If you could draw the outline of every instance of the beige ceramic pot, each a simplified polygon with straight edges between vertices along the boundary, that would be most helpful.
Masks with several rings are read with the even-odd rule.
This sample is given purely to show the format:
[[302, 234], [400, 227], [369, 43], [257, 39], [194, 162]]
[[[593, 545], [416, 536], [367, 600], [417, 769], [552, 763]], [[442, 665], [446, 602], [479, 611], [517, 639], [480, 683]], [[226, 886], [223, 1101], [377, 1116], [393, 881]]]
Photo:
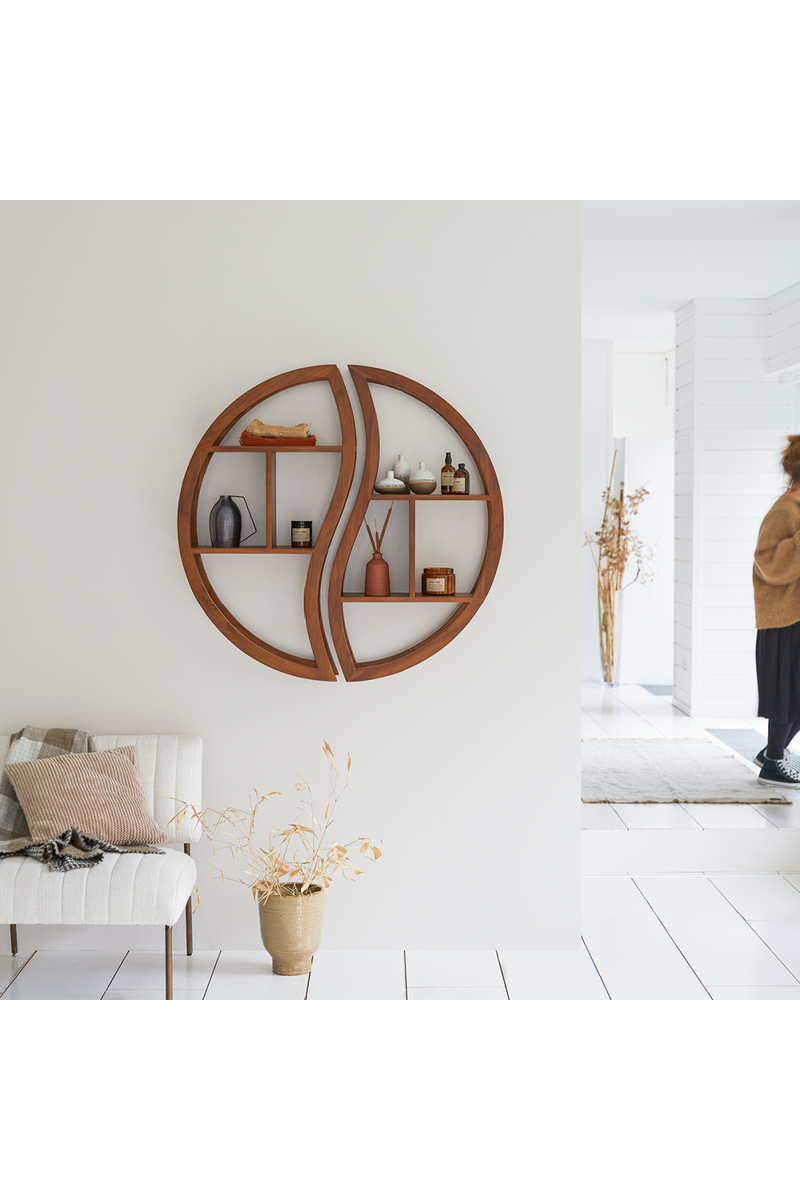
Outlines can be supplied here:
[[310, 973], [311, 968], [311, 957], [320, 946], [324, 905], [324, 888], [312, 884], [306, 893], [300, 894], [300, 884], [286, 885], [291, 894], [271, 894], [266, 901], [258, 904], [262, 942], [272, 959], [273, 973], [280, 975], [297, 975]]

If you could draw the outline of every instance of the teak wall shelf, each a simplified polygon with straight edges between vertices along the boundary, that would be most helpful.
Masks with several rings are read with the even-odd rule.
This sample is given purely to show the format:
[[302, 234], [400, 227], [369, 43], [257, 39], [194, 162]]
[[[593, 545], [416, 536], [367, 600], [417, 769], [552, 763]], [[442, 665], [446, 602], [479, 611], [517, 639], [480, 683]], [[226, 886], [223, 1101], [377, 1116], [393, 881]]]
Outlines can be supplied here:
[[[182, 562], [192, 591], [209, 618], [234, 645], [265, 665], [304, 678], [332, 682], [338, 670], [327, 640], [321, 616], [322, 573], [335, 530], [343, 514], [355, 472], [356, 434], [354, 418], [342, 375], [334, 364], [290, 371], [261, 383], [238, 398], [211, 424], [194, 452], [183, 482], [178, 507], [178, 536]], [[456, 637], [476, 613], [488, 593], [497, 570], [503, 541], [503, 507], [498, 481], [488, 453], [472, 427], [447, 401], [422, 385], [406, 377], [376, 368], [349, 366], [365, 425], [365, 464], [354, 506], [332, 563], [328, 593], [328, 612], [331, 635], [343, 676], [348, 681], [374, 679], [403, 671], [436, 653]], [[388, 498], [373, 494], [380, 458], [379, 428], [369, 384], [373, 383], [398, 390], [428, 406], [448, 423], [466, 447], [484, 484], [484, 493], [454, 496], [405, 494], [388, 499], [408, 503], [408, 538], [409, 590], [381, 598], [343, 592], [344, 578], [356, 538], [371, 501]], [[313, 659], [281, 651], [248, 631], [224, 605], [212, 587], [202, 561], [205, 555], [228, 554], [290, 554], [309, 558], [303, 600], [305, 621]], [[485, 503], [488, 517], [486, 547], [472, 592], [453, 596], [421, 596], [415, 592], [416, 507], [417, 503]], [[214, 548], [197, 544], [197, 507], [201, 486], [213, 454], [264, 454], [266, 470], [266, 543], [265, 547]], [[254, 407], [282, 391], [308, 382], [328, 382], [338, 412], [342, 445], [299, 447], [224, 446], [220, 444], [237, 422]], [[342, 461], [331, 501], [313, 548], [302, 550], [274, 543], [275, 483], [275, 454], [340, 453]], [[377, 660], [358, 662], [347, 634], [343, 605], [357, 603], [412, 603], [456, 606], [436, 632], [408, 650]]]

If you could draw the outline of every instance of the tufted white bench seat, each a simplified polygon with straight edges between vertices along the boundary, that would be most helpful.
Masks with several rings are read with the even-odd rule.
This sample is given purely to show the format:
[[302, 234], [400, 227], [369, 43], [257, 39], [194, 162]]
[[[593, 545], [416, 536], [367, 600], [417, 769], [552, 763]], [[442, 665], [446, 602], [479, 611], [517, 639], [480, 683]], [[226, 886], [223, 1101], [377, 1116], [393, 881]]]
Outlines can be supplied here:
[[[198, 869], [190, 856], [190, 843], [199, 840], [202, 830], [192, 818], [177, 822], [172, 819], [185, 804], [202, 808], [202, 740], [195, 735], [97, 735], [90, 744], [94, 752], [130, 745], [135, 746], [141, 780], [151, 813], [173, 842], [184, 844], [182, 851], [164, 844], [162, 854], [108, 854], [94, 867], [55, 872], [31, 858], [11, 857], [0, 861], [0, 923], [11, 925], [12, 954], [17, 954], [16, 926], [30, 924], [161, 925], [165, 926], [166, 971], [166, 998], [172, 1000], [172, 927], [185, 911], [187, 954], [192, 954], [191, 897]], [[5, 762], [10, 744], [10, 735], [0, 735], [0, 761]]]

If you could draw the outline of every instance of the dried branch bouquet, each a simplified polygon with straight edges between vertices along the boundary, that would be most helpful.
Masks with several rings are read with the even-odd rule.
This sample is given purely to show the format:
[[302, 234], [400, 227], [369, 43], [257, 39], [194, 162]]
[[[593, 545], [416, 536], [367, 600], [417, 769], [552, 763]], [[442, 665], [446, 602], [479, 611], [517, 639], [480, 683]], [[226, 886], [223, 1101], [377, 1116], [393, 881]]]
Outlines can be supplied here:
[[380, 552], [386, 530], [393, 507], [394, 500], [388, 510], [380, 535], [378, 531], [376, 519], [375, 523], [375, 536], [374, 539], [367, 520], [365, 517], [364, 522], [373, 551], [376, 553]]
[[188, 805], [176, 816], [177, 821], [189, 815], [199, 821], [212, 846], [210, 869], [224, 879], [229, 877], [218, 861], [219, 856], [230, 856], [232, 862], [241, 864], [250, 880], [233, 876], [248, 885], [259, 902], [264, 903], [271, 894], [287, 895], [305, 894], [312, 885], [328, 888], [337, 869], [347, 880], [364, 873], [354, 866], [350, 856], [355, 850], [376, 860], [381, 857], [381, 851], [370, 838], [359, 837], [345, 844], [331, 840], [325, 845], [339, 799], [350, 783], [351, 757], [347, 756], [347, 774], [344, 784], [339, 783], [339, 769], [330, 746], [324, 741], [323, 748], [330, 765], [330, 795], [325, 805], [322, 821], [317, 820], [311, 787], [301, 775], [294, 790], [303, 795], [296, 820], [281, 828], [273, 827], [263, 836], [256, 831], [257, 818], [262, 805], [281, 793], [274, 791], [260, 797], [254, 790], [247, 810], [231, 807], [221, 810], [208, 808], [200, 811]]
[[[652, 551], [631, 528], [631, 519], [635, 517], [648, 491], [642, 487], [625, 497], [623, 481], [620, 485], [620, 494], [618, 499], [612, 495], [612, 491], [616, 454], [615, 450], [608, 487], [603, 493], [604, 511], [601, 529], [593, 535], [585, 535], [597, 571], [599, 629], [604, 682], [612, 682], [616, 650], [616, 597], [618, 592], [638, 581], [645, 583], [652, 578], [654, 571]], [[635, 576], [625, 584], [624, 577], [629, 568], [634, 566], [636, 570]], [[597, 545], [597, 555], [592, 547]]]

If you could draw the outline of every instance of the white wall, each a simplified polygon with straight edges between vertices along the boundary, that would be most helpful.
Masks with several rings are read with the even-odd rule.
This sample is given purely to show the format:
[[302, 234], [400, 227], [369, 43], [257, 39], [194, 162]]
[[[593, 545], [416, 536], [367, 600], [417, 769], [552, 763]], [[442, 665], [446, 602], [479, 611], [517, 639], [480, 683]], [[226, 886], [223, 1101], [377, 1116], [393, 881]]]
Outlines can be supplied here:
[[675, 398], [674, 389], [674, 349], [657, 352], [620, 352], [615, 349], [614, 358], [613, 412], [613, 430], [615, 438], [634, 437], [671, 437], [674, 433]]
[[694, 300], [677, 312], [676, 401], [676, 510], [675, 661], [674, 704], [689, 714], [746, 717], [757, 713], [757, 691], [754, 662], [755, 628], [752, 585], [752, 557], [762, 518], [785, 486], [778, 458], [794, 416], [794, 389], [767, 377], [769, 300]]
[[674, 439], [670, 436], [628, 437], [614, 441], [618, 452], [616, 478], [624, 480], [627, 497], [643, 486], [648, 491], [631, 526], [652, 553], [653, 574], [648, 582], [632, 582], [636, 571], [632, 564], [625, 576], [629, 584], [623, 590], [619, 606], [620, 628], [618, 682], [622, 684], [646, 684], [671, 685], [673, 672], [673, 532], [674, 512], [673, 483], [674, 461]]
[[[608, 485], [613, 452], [612, 430], [613, 414], [612, 398], [614, 358], [612, 342], [582, 341], [581, 403], [581, 500], [582, 538], [599, 530], [603, 514], [603, 491]], [[581, 679], [587, 683], [602, 683], [603, 676], [599, 642], [597, 596], [597, 577], [590, 549], [584, 543], [582, 553], [581, 588]]]
[[769, 375], [784, 371], [797, 371], [800, 366], [800, 282], [771, 296], [767, 302], [767, 359], [766, 368]]
[[[6, 203], [0, 226], [4, 510], [6, 518], [0, 729], [75, 724], [99, 732], [194, 731], [205, 739], [205, 803], [217, 806], [242, 803], [251, 789], [290, 791], [295, 771], [323, 783], [322, 738], [354, 759], [354, 775], [338, 831], [341, 838], [363, 833], [383, 840], [384, 858], [355, 883], [337, 882], [328, 894], [324, 945], [328, 948], [575, 948], [579, 929], [578, 597], [580, 530], [578, 492], [563, 485], [579, 439], [579, 209], [574, 203], [220, 203]], [[233, 648], [207, 619], [189, 590], [176, 548], [177, 493], [192, 450], [211, 420], [245, 389], [280, 371], [320, 361], [384, 366], [422, 381], [453, 403], [478, 430], [497, 468], [505, 503], [507, 540], [493, 590], [468, 629], [440, 654], [406, 673], [370, 684], [313, 683], [272, 671]], [[244, 886], [210, 881], [201, 871], [202, 895], [195, 926], [197, 947], [259, 947], [254, 905]], [[161, 946], [160, 930], [21, 930], [23, 946]], [[291, 617], [294, 590], [271, 592], [269, 619]]]

